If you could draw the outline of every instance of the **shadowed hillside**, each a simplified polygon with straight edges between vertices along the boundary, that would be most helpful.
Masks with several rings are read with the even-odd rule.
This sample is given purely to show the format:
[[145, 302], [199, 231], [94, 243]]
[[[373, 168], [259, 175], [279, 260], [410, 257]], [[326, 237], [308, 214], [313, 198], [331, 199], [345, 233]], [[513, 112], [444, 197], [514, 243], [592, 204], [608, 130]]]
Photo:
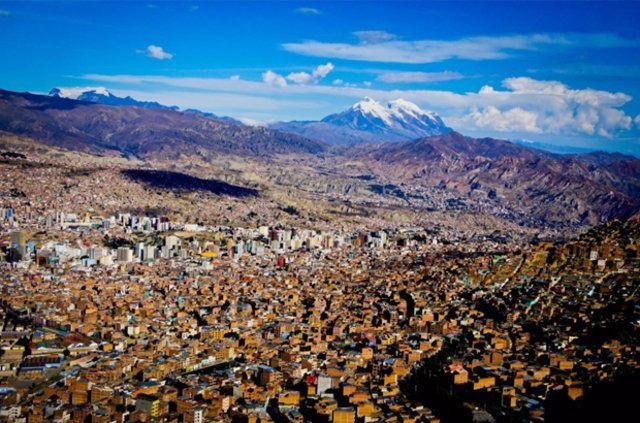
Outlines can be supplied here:
[[135, 181], [143, 183], [151, 187], [172, 190], [195, 191], [204, 191], [219, 195], [226, 195], [234, 197], [248, 197], [258, 195], [258, 191], [254, 189], [233, 185], [222, 181], [203, 179], [181, 173], [161, 170], [135, 169], [122, 170], [123, 175]]

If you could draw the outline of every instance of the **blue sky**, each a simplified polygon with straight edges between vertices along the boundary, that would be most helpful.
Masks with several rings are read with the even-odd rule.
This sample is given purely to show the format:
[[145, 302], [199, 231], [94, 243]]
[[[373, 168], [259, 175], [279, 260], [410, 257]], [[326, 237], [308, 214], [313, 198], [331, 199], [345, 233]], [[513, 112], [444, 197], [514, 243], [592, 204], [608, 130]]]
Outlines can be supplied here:
[[0, 2], [0, 88], [46, 93], [53, 87], [105, 87], [116, 94], [234, 116], [249, 122], [316, 119], [344, 109], [365, 95], [381, 101], [402, 97], [441, 115], [449, 125], [468, 135], [534, 140], [548, 143], [640, 153], [640, 2], [526, 3], [398, 2], [115, 2]]

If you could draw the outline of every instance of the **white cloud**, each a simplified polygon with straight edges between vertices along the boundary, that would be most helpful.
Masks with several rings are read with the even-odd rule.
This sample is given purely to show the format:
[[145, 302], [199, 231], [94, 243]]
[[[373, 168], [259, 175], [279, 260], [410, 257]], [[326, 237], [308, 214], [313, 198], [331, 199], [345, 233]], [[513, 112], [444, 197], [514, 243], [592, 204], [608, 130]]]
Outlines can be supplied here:
[[284, 77], [270, 70], [268, 70], [262, 74], [263, 82], [271, 86], [278, 87], [284, 87], [288, 85]]
[[326, 77], [334, 68], [333, 64], [329, 62], [328, 64], [322, 65], [317, 66], [311, 73], [305, 72], [293, 72], [287, 75], [286, 79], [297, 84], [305, 84], [318, 83], [322, 79]]
[[233, 75], [228, 79], [235, 81], [237, 81], [241, 79], [240, 75]]
[[270, 120], [257, 119], [253, 118], [240, 116], [242, 117], [240, 117], [235, 118], [244, 124], [250, 126], [257, 127], [261, 127], [266, 126], [270, 123], [274, 122], [276, 121]]
[[287, 75], [286, 79], [297, 84], [308, 84], [312, 82], [312, 75], [306, 72], [293, 72], [288, 75]]
[[318, 15], [322, 13], [319, 9], [311, 7], [302, 7], [295, 9], [296, 14], [297, 13], [311, 15]]
[[448, 71], [438, 72], [404, 72], [390, 71], [381, 73], [377, 78], [380, 81], [390, 83], [412, 83], [433, 82], [455, 80], [463, 78], [463, 75], [457, 72]]
[[485, 86], [476, 94], [466, 94], [472, 105], [471, 111], [458, 120], [458, 124], [507, 132], [511, 131], [540, 132], [558, 134], [585, 134], [611, 138], [616, 132], [631, 129], [632, 119], [619, 109], [632, 99], [627, 94], [589, 89], [571, 89], [559, 81], [544, 81], [523, 77], [504, 79], [503, 84], [506, 90], [497, 90], [490, 86]]
[[[195, 78], [129, 75], [83, 75], [86, 80], [154, 90], [146, 96], [152, 100], [158, 91], [166, 93], [162, 103], [186, 105], [189, 98], [195, 99], [192, 107], [203, 107], [199, 104], [211, 101], [209, 97], [233, 96], [242, 98], [242, 116], [264, 120], [321, 119], [325, 114], [333, 113], [366, 96], [382, 101], [402, 98], [418, 104], [421, 108], [438, 112], [448, 125], [462, 132], [484, 135], [501, 132], [507, 136], [524, 136], [535, 133], [537, 140], [544, 136], [611, 137], [632, 127], [634, 121], [640, 128], [640, 114], [633, 119], [621, 108], [632, 99], [627, 94], [589, 89], [573, 89], [558, 81], [542, 81], [529, 78], [508, 78], [503, 81], [503, 89], [486, 85], [476, 92], [460, 93], [438, 90], [395, 89], [385, 90], [357, 86], [338, 79], [331, 84], [288, 84], [283, 76], [271, 71], [263, 73], [263, 81], [234, 80], [227, 78]], [[234, 110], [224, 109], [224, 113], [233, 115]], [[189, 97], [179, 97], [189, 91]], [[232, 103], [228, 103], [229, 108], [236, 106]]]
[[173, 54], [166, 52], [162, 47], [154, 45], [149, 45], [147, 48], [147, 55], [148, 57], [160, 60], [171, 59], [173, 58]]
[[377, 30], [369, 30], [367, 31], [357, 31], [353, 33], [358, 39], [362, 44], [374, 44], [386, 42], [397, 38], [396, 35], [385, 31]]
[[493, 106], [488, 106], [481, 110], [474, 108], [468, 115], [462, 118], [473, 126], [477, 128], [489, 129], [501, 132], [524, 132], [539, 133], [541, 131], [536, 122], [537, 118], [536, 114], [518, 107], [509, 109], [503, 112]]
[[316, 67], [313, 72], [313, 75], [320, 78], [324, 78], [325, 77], [334, 69], [334, 65], [330, 62], [328, 62], [328, 63], [324, 65], [320, 65]]
[[432, 39], [408, 41], [396, 39], [394, 35], [383, 31], [360, 31], [353, 34], [358, 38], [358, 43], [334, 43], [311, 40], [300, 42], [283, 44], [283, 48], [292, 52], [309, 56], [373, 62], [418, 63], [433, 63], [455, 58], [469, 60], [505, 59], [517, 51], [533, 51], [549, 47], [565, 48], [583, 46], [602, 48], [638, 45], [638, 41], [625, 39], [614, 34], [604, 33], [580, 34], [565, 33], [549, 34], [523, 34], [495, 36], [479, 36], [463, 38], [455, 40], [436, 40]]

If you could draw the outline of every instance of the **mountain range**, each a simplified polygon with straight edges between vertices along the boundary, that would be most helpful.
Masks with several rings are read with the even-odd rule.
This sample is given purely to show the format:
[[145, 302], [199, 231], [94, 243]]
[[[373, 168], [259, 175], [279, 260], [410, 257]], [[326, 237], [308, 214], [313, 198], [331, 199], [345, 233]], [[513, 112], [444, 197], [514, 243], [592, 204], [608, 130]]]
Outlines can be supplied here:
[[97, 154], [108, 154], [131, 155], [142, 158], [173, 158], [186, 154], [218, 155], [231, 154], [260, 156], [278, 153], [319, 153], [327, 147], [320, 142], [267, 128], [242, 125], [208, 118], [199, 113], [185, 112], [163, 107], [113, 106], [56, 96], [46, 96], [0, 90], [0, 131], [26, 136], [48, 145]]
[[[277, 187], [289, 198], [292, 192], [308, 197], [307, 206], [314, 210], [326, 201], [350, 210], [357, 206], [365, 212], [373, 207], [405, 209], [418, 214], [434, 209], [455, 210], [498, 217], [521, 225], [544, 226], [570, 226], [595, 223], [635, 215], [640, 212], [640, 160], [620, 154], [600, 153], [576, 154], [556, 154], [499, 139], [466, 137], [446, 127], [436, 115], [421, 111], [402, 101], [392, 102], [385, 107], [367, 98], [345, 112], [329, 116], [323, 124], [381, 136], [372, 138], [377, 142], [337, 146], [315, 139], [271, 128], [249, 126], [211, 119], [198, 113], [167, 108], [103, 104], [55, 96], [46, 96], [0, 90], [0, 142], [3, 134], [18, 136], [32, 143], [103, 156], [133, 157], [165, 166], [193, 158], [206, 162], [236, 157], [248, 164], [245, 173], [234, 176], [234, 184], [261, 181]], [[390, 132], [409, 134], [407, 127], [439, 131], [444, 133], [402, 141], [398, 138], [381, 143]]]
[[505, 205], [519, 205], [519, 216], [513, 216], [517, 221], [533, 223], [564, 222], [569, 224], [604, 221], [640, 213], [640, 160], [617, 153], [556, 154], [521, 146], [512, 142], [490, 138], [471, 138], [453, 131], [443, 135], [424, 138], [403, 143], [390, 143], [355, 150], [350, 154], [367, 162], [380, 174], [395, 182], [411, 186], [427, 184], [450, 192], [457, 192], [464, 201], [474, 200], [486, 201], [487, 208], [499, 208]]
[[[169, 110], [176, 111], [181, 109], [177, 106], [166, 106], [154, 101], [139, 101], [129, 96], [121, 97], [115, 95], [103, 87], [89, 88], [60, 88], [56, 87], [49, 92], [49, 96], [61, 98], [65, 98], [106, 105], [115, 106], [132, 106], [144, 108]], [[229, 117], [216, 115], [212, 113], [205, 112], [195, 109], [187, 109], [183, 112], [200, 115], [208, 118], [232, 123], [240, 125], [240, 121]]]
[[[345, 111], [327, 116], [320, 121], [308, 121], [278, 122], [267, 126], [273, 129], [298, 135], [330, 144], [345, 145], [374, 142], [403, 141], [428, 136], [444, 134], [451, 131], [436, 113], [424, 111], [413, 103], [402, 99], [393, 100], [384, 105], [370, 98], [366, 97]], [[123, 97], [116, 96], [104, 87], [91, 87], [69, 88], [56, 87], [49, 92], [49, 96], [76, 100], [112, 106], [130, 106], [153, 109], [180, 111], [178, 106], [167, 106], [154, 101], [139, 101], [129, 96]], [[232, 118], [194, 109], [187, 109], [182, 112], [239, 125], [243, 123]]]
[[90, 88], [60, 88], [56, 87], [49, 92], [49, 96], [60, 98], [65, 98], [88, 102], [114, 106], [133, 106], [152, 109], [179, 110], [178, 106], [166, 106], [156, 102], [139, 101], [129, 96], [125, 97], [119, 97], [114, 95], [104, 87]]
[[368, 97], [366, 97], [345, 111], [327, 116], [319, 121], [303, 121], [281, 122], [270, 124], [272, 128], [301, 135], [309, 138], [316, 139], [332, 144], [352, 145], [361, 143], [399, 141], [405, 141], [427, 136], [440, 135], [451, 131], [436, 113], [423, 110], [413, 103], [402, 99], [393, 100], [384, 105]]

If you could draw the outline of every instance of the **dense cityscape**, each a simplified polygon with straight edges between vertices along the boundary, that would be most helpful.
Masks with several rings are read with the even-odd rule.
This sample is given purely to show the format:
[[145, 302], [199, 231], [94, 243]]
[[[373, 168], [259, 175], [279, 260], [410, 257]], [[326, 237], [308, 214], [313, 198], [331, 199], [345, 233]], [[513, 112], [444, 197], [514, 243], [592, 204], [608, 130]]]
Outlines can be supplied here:
[[640, 1], [498, 1], [252, 0], [38, 1], [0, 0], [0, 423], [635, 423], [640, 377]]
[[0, 372], [2, 379], [2, 417], [20, 421], [105, 421], [365, 421], [437, 421], [458, 418], [547, 421], [566, 409], [557, 404], [571, 404], [579, 412], [590, 389], [638, 371], [637, 279], [640, 274], [639, 222], [613, 223], [563, 243], [506, 244], [502, 239], [451, 239], [436, 228], [413, 228], [347, 233], [283, 227], [229, 228], [171, 222], [167, 217], [120, 214], [113, 216], [57, 212], [28, 219], [6, 206], [2, 210], [2, 318]]

